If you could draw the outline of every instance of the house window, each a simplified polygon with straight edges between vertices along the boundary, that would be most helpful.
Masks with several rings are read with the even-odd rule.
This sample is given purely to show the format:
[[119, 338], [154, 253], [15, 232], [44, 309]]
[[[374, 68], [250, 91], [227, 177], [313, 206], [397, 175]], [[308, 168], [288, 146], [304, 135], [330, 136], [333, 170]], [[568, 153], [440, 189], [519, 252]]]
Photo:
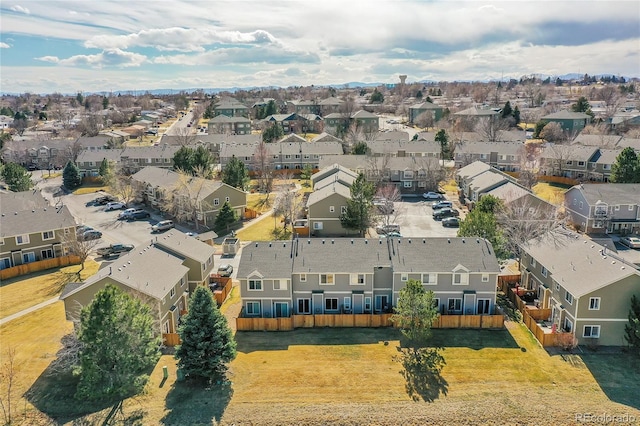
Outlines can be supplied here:
[[533, 257], [531, 260], [531, 266], [535, 268], [537, 266], [537, 262]]
[[404, 171], [403, 174], [404, 178], [407, 179], [412, 179], [414, 174], [413, 171]]
[[350, 311], [351, 309], [351, 298], [349, 297], [344, 297], [343, 307], [345, 311]]
[[564, 331], [568, 332], [572, 332], [573, 328], [573, 325], [572, 321], [567, 318], [565, 318], [563, 327]]
[[220, 203], [219, 198], [215, 198], [214, 201], [214, 206], [218, 206]]
[[41, 250], [41, 257], [43, 260], [46, 259], [54, 258], [54, 254], [52, 249]]
[[435, 273], [426, 273], [422, 274], [422, 284], [425, 285], [435, 285], [437, 284], [436, 275]]
[[556, 291], [560, 291], [560, 287], [559, 283], [556, 283], [555, 285], [555, 289]]
[[0, 270], [3, 269], [10, 268], [11, 266], [11, 262], [10, 258], [4, 258], [0, 259]]
[[600, 336], [600, 326], [598, 325], [585, 325], [583, 331], [583, 337], [588, 338], [599, 338]]
[[346, 214], [347, 212], [347, 207], [345, 206], [341, 206], [341, 214]]
[[328, 311], [337, 311], [338, 309], [338, 299], [336, 298], [329, 298], [325, 299], [325, 310]]
[[183, 276], [181, 279], [181, 287], [183, 287], [185, 285], [186, 281], [186, 280]]
[[20, 235], [15, 237], [17, 246], [18, 245], [24, 244], [28, 244], [30, 242], [29, 237], [29, 235]]
[[320, 285], [333, 285], [334, 283], [334, 275], [332, 274], [320, 274]]
[[418, 187], [422, 188], [426, 188], [426, 182], [422, 181], [419, 181], [418, 183]]
[[164, 158], [164, 163], [170, 163], [171, 161], [171, 159], [169, 158]]
[[273, 283], [274, 290], [286, 290], [287, 288], [287, 280], [285, 279], [275, 279]]
[[331, 206], [330, 205], [329, 210], [330, 213], [334, 213], [335, 211], [335, 206]]
[[365, 297], [364, 300], [364, 311], [366, 312], [370, 312], [371, 310], [371, 297]]
[[573, 300], [573, 296], [567, 291], [565, 291], [565, 300], [570, 304], [572, 304]]
[[298, 314], [309, 314], [311, 313], [310, 304], [311, 306], [310, 299], [306, 298], [305, 298], [303, 299], [297, 299], [298, 307]]
[[489, 274], [482, 274], [482, 282], [489, 282]]
[[249, 315], [260, 315], [260, 303], [258, 302], [246, 302], [246, 314]]
[[572, 165], [573, 163], [573, 161], [571, 160], [567, 160], [566, 163], [566, 165]]
[[462, 299], [460, 298], [452, 298], [448, 299], [448, 310], [451, 312], [461, 312], [462, 310]]
[[614, 208], [615, 211], [619, 211], [620, 209], [620, 205], [615, 205]]
[[314, 222], [313, 225], [313, 229], [316, 230], [322, 230], [323, 228], [323, 222]]
[[454, 273], [453, 276], [453, 285], [468, 285], [468, 274], [458, 273]]
[[173, 298], [175, 295], [175, 288], [172, 288], [170, 292], [170, 298]]
[[628, 205], [628, 209], [629, 211], [633, 211], [634, 207], [633, 205]]
[[413, 184], [413, 182], [411, 181], [404, 181], [403, 184], [403, 188], [412, 188]]
[[408, 274], [404, 273], [402, 274], [401, 275], [401, 281], [404, 282], [408, 281]]
[[262, 280], [258, 279], [252, 279], [248, 280], [248, 289], [254, 291], [261, 291], [262, 289]]
[[54, 231], [46, 231], [42, 233], [42, 239], [45, 240], [49, 240], [54, 238]]
[[300, 282], [306, 282], [307, 280], [307, 275], [305, 274], [300, 274]]
[[544, 266], [542, 267], [541, 268], [541, 274], [545, 277], [547, 277], [547, 270]]
[[228, 202], [230, 202], [230, 197], [226, 196], [228, 197], [225, 197], [225, 201]]

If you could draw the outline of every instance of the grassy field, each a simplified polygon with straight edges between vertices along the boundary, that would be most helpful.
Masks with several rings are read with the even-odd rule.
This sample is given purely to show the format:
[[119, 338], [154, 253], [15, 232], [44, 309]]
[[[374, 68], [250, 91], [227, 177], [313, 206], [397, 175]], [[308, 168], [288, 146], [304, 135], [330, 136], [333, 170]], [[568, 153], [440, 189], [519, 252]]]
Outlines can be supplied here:
[[[27, 308], [38, 304], [59, 295], [67, 283], [79, 281], [77, 274], [81, 267], [80, 265], [73, 265], [55, 270], [49, 270], [18, 277], [4, 281], [0, 285], [0, 318], [6, 317]], [[99, 267], [98, 263], [90, 259], [85, 262], [85, 267], [81, 275], [81, 279], [85, 279], [96, 273]]]
[[553, 204], [558, 205], [563, 204], [564, 200], [564, 192], [572, 186], [560, 184], [540, 182], [533, 186], [532, 190], [536, 195], [545, 200]]
[[[17, 425], [48, 424], [53, 419], [56, 424], [145, 424], [182, 425], [200, 424], [257, 425], [293, 424], [302, 425], [339, 424], [529, 424], [545, 425], [573, 424], [577, 412], [640, 415], [640, 402], [636, 397], [640, 391], [640, 362], [621, 354], [590, 353], [583, 355], [548, 355], [522, 324], [508, 323], [508, 330], [434, 330], [433, 344], [439, 347], [446, 363], [439, 374], [414, 378], [420, 391], [417, 403], [409, 395], [398, 357], [399, 333], [392, 329], [308, 329], [277, 333], [237, 332], [238, 357], [231, 365], [230, 386], [216, 385], [204, 390], [176, 380], [175, 361], [170, 354], [163, 356], [152, 373], [145, 393], [124, 402], [122, 412], [115, 412], [111, 422], [105, 423], [112, 411], [110, 406], [91, 406], [72, 400], [74, 380], [44, 374], [59, 347], [58, 341], [71, 327], [64, 319], [62, 303], [56, 304], [0, 327], [3, 350], [15, 348], [19, 366], [14, 392]], [[162, 382], [162, 366], [168, 367], [169, 380]], [[27, 400], [21, 397], [27, 390]]]
[[76, 195], [81, 195], [93, 193], [102, 191], [109, 192], [110, 192], [110, 187], [108, 186], [98, 184], [94, 185], [86, 184], [81, 187], [76, 189], [72, 193]]

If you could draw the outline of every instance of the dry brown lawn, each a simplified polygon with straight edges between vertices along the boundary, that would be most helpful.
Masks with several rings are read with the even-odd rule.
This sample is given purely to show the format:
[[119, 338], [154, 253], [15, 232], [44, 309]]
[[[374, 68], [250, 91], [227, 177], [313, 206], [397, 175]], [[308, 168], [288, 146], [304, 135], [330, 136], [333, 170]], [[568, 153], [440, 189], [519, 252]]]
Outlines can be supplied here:
[[[0, 318], [3, 318], [52, 298], [60, 295], [65, 285], [70, 282], [79, 282], [77, 274], [81, 267], [80, 265], [73, 265], [55, 270], [49, 270], [14, 278], [3, 282], [0, 286]], [[86, 279], [98, 271], [99, 265], [100, 264], [89, 258], [85, 263], [85, 267], [81, 274], [81, 279]]]
[[564, 200], [564, 193], [570, 187], [565, 185], [555, 184], [540, 182], [533, 186], [532, 191], [533, 189], [534, 194], [547, 201], [550, 203], [557, 205], [562, 205]]

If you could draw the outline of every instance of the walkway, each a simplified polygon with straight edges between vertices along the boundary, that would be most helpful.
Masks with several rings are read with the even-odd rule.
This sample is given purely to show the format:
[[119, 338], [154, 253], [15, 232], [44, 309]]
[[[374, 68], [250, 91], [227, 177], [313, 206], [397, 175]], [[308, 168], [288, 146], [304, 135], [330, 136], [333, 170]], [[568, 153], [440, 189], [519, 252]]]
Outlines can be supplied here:
[[2, 325], [13, 320], [21, 317], [27, 314], [35, 311], [50, 305], [60, 300], [59, 297], [54, 297], [56, 298], [49, 299], [36, 305], [30, 307], [18, 312], [1, 319], [0, 320], [0, 325]]

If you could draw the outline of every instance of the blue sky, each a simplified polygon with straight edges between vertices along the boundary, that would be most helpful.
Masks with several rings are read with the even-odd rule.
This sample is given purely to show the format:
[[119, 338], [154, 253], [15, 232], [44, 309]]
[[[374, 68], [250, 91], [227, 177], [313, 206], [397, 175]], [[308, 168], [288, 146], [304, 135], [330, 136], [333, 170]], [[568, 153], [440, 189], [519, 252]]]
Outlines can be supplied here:
[[3, 0], [0, 6], [0, 88], [2, 92], [59, 92], [266, 86], [341, 84], [352, 81], [394, 83], [400, 74], [408, 74], [408, 81], [431, 80], [481, 80], [537, 74], [557, 75], [573, 72], [594, 74], [607, 73], [640, 77], [640, 1], [450, 1], [398, 0], [246, 1], [115, 1]]

